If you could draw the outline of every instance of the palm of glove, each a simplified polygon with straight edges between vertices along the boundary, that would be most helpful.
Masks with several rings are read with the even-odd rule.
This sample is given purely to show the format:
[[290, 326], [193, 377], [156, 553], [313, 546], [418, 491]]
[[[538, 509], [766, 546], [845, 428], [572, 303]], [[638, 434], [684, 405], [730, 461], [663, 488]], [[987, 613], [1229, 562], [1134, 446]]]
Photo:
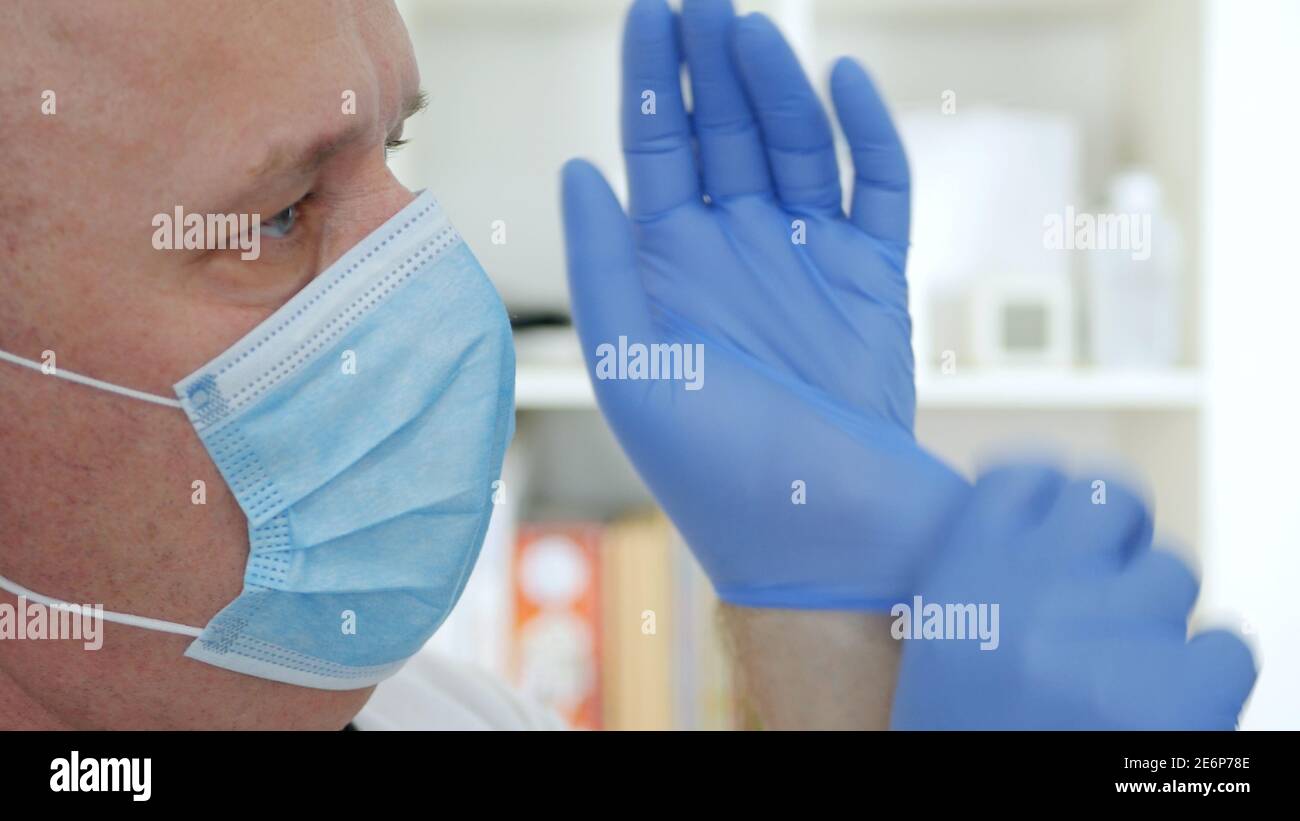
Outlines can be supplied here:
[[912, 431], [915, 403], [906, 283], [901, 270], [902, 257], [843, 218], [812, 217], [785, 210], [775, 198], [751, 196], [716, 205], [691, 204], [635, 229], [638, 269], [646, 290], [652, 322], [659, 336], [704, 344], [705, 356], [724, 351], [773, 376], [772, 390], [796, 391], [808, 400], [832, 403], [866, 423], [886, 425], [906, 435]]

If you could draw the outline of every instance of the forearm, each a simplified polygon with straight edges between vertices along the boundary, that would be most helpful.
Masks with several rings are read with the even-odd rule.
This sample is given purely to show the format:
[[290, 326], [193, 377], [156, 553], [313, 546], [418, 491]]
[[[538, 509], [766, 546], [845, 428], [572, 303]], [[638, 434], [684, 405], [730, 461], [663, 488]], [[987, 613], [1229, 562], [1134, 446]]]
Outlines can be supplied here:
[[740, 694], [757, 713], [766, 729], [887, 729], [901, 647], [891, 636], [889, 614], [828, 611], [758, 609], [722, 604], [720, 610], [736, 668]]

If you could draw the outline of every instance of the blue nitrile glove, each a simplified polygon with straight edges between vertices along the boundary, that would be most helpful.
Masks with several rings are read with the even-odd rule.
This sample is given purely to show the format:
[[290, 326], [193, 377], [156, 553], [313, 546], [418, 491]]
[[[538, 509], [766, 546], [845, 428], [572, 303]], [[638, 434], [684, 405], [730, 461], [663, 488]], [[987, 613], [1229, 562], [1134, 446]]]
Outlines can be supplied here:
[[[1090, 480], [1068, 481], [1052, 468], [1019, 466], [992, 471], [981, 478], [919, 589], [924, 636], [925, 608], [937, 604], [947, 617], [950, 605], [985, 605], [987, 642], [968, 638], [918, 639], [902, 631], [908, 622], [895, 620], [895, 635], [907, 636], [893, 705], [892, 726], [899, 729], [1232, 729], [1257, 676], [1250, 652], [1240, 639], [1226, 631], [1206, 631], [1187, 640], [1187, 619], [1200, 587], [1188, 568], [1170, 552], [1151, 549], [1151, 526], [1146, 507], [1137, 496], [1112, 480], [1103, 489]], [[894, 614], [916, 625], [915, 601], [909, 611]], [[992, 604], [998, 605], [996, 631], [992, 630]]]
[[[624, 46], [623, 135], [630, 189], [630, 220], [593, 166], [573, 161], [564, 171], [564, 205], [574, 316], [601, 409], [636, 468], [689, 543], [723, 600], [740, 605], [816, 609], [884, 609], [912, 590], [913, 576], [938, 538], [944, 517], [968, 488], [957, 475], [915, 446], [912, 430], [915, 402], [904, 267], [909, 231], [909, 175], [904, 152], [883, 104], [863, 70], [847, 59], [836, 66], [831, 83], [841, 124], [855, 153], [857, 174], [852, 214], [845, 217], [831, 127], [796, 58], [772, 23], [759, 15], [737, 20], [726, 0], [685, 0], [680, 27], [663, 0], [639, 0], [629, 12]], [[681, 380], [605, 379], [616, 375], [620, 337], [632, 343], [702, 345], [704, 363], [696, 391], [683, 368]], [[685, 113], [679, 71], [684, 49], [693, 85], [693, 120]]]

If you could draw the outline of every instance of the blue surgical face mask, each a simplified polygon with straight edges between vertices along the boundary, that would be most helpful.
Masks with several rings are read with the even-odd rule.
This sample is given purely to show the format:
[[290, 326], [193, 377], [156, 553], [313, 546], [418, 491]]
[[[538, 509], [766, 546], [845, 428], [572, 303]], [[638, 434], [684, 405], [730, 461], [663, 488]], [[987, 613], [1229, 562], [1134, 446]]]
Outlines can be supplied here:
[[[432, 635], [460, 597], [491, 518], [493, 489], [513, 427], [514, 356], [509, 323], [500, 299], [477, 261], [430, 194], [424, 193], [334, 264], [246, 337], [175, 387], [179, 401], [152, 396], [66, 372], [54, 372], [72, 381], [184, 410], [249, 521], [250, 552], [241, 593], [202, 629], [105, 611], [104, 619], [196, 637], [184, 655], [226, 669], [295, 685], [334, 690], [365, 688], [395, 673]], [[60, 604], [0, 577], [0, 587], [33, 601]], [[39, 369], [42, 365], [2, 353], [0, 358]]]

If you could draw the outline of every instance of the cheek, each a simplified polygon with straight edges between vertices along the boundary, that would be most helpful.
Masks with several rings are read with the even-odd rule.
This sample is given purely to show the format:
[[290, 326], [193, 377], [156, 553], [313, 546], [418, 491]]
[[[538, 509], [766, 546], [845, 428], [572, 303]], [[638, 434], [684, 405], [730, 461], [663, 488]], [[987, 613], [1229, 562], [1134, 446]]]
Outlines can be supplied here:
[[[151, 358], [159, 363], [157, 370], [166, 372], [166, 379], [160, 379], [160, 395], [174, 396], [172, 386], [204, 366], [250, 333], [300, 288], [280, 289], [287, 292], [283, 299], [272, 299], [266, 304], [244, 305], [194, 299], [175, 300], [155, 310], [152, 319], [140, 319], [134, 327], [145, 328], [151, 320], [156, 331], [147, 335], [147, 349], [141, 351], [141, 356]], [[185, 421], [184, 415], [177, 411], [181, 421]]]
[[[320, 249], [318, 239], [305, 238], [291, 248], [281, 248], [274, 251], [263, 251], [263, 256], [256, 260], [242, 260], [237, 252], [225, 253], [206, 261], [201, 273], [188, 279], [189, 297], [197, 304], [209, 309], [230, 314], [245, 313], [267, 315], [285, 303], [315, 277], [319, 270]], [[262, 248], [273, 242], [282, 244], [285, 240], [266, 240]]]
[[[29, 382], [0, 382], [0, 415], [27, 420], [21, 435], [1, 434], [7, 458], [0, 465], [0, 527], [10, 535], [0, 555], [0, 572], [39, 592], [72, 601], [101, 604], [107, 609], [202, 627], [240, 592], [247, 555], [247, 521], [184, 415], [35, 375]], [[340, 729], [362, 708], [371, 690], [328, 692], [280, 684], [217, 669], [182, 656], [191, 639], [106, 623], [102, 648], [91, 653], [75, 642], [0, 642], [0, 662], [27, 692], [40, 692], [43, 706], [76, 726], [91, 728], [271, 728]], [[85, 681], [95, 681], [94, 697], [87, 697]]]
[[5, 494], [24, 503], [8, 511], [18, 520], [4, 523], [9, 531], [18, 534], [20, 544], [3, 556], [9, 575], [37, 591], [77, 601], [100, 603], [108, 609], [201, 626], [240, 591], [247, 552], [247, 521], [183, 414], [52, 380], [36, 379], [30, 392], [4, 399], [20, 399], [30, 423], [23, 437], [13, 442], [18, 457], [0, 477]]
[[185, 416], [179, 412], [141, 425], [137, 416], [124, 426], [140, 439], [123, 454], [112, 472], [104, 476], [112, 485], [101, 498], [100, 522], [113, 516], [113, 509], [131, 512], [121, 518], [126, 544], [140, 545], [128, 565], [141, 573], [133, 585], [155, 608], [149, 615], [201, 627], [240, 591], [248, 550], [247, 520]]

